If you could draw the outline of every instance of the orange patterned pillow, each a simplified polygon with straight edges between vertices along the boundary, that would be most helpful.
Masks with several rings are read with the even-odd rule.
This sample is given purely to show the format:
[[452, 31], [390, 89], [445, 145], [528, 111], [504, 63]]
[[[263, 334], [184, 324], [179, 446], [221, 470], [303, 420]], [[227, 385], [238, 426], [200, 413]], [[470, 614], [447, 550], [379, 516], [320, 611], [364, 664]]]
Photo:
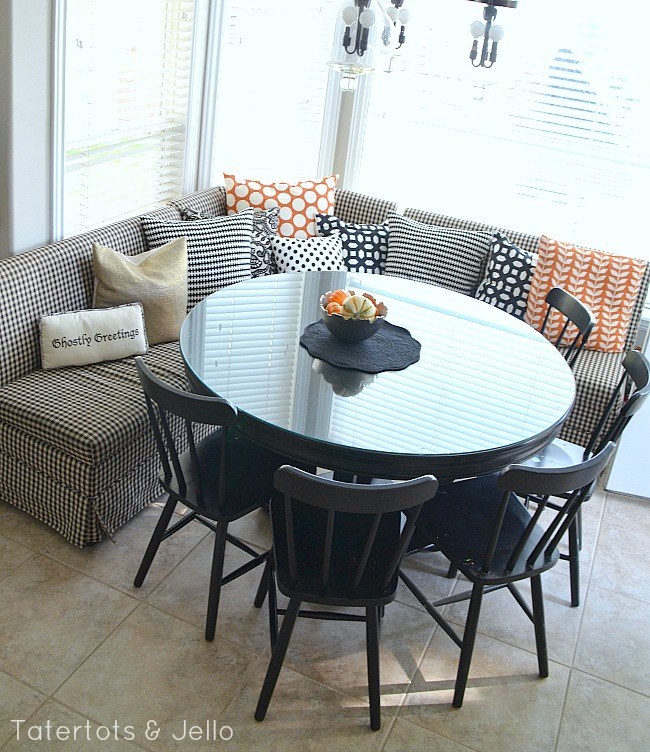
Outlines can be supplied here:
[[228, 214], [235, 214], [246, 208], [265, 209], [280, 206], [278, 234], [285, 237], [306, 238], [318, 235], [315, 217], [317, 213], [333, 214], [334, 204], [334, 192], [338, 175], [334, 175], [316, 180], [299, 182], [294, 184], [283, 182], [267, 182], [239, 179], [234, 175], [224, 173]]
[[[542, 236], [539, 245], [539, 256], [532, 280], [527, 305], [525, 320], [536, 329], [540, 330], [546, 311], [545, 297], [551, 288], [560, 287], [571, 293], [591, 309], [596, 319], [596, 324], [586, 345], [588, 349], [606, 352], [623, 352], [627, 331], [647, 262], [629, 257], [619, 256], [558, 241]], [[564, 323], [562, 315], [553, 310], [548, 322], [545, 336], [552, 340], [558, 336]]]

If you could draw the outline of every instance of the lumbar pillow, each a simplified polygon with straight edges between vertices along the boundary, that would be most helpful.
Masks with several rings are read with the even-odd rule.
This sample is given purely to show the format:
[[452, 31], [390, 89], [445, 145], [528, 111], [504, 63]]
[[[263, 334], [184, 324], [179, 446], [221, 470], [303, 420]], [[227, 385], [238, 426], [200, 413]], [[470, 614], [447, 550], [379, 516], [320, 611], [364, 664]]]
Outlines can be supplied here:
[[130, 356], [146, 354], [148, 348], [144, 323], [143, 308], [138, 302], [127, 305], [103, 309], [87, 310], [42, 316], [40, 323], [40, 332], [42, 365], [43, 369], [52, 369], [68, 366], [77, 366], [119, 359]]
[[473, 295], [480, 281], [493, 237], [493, 233], [467, 231], [428, 225], [404, 217], [394, 212], [390, 212], [387, 220], [389, 235], [385, 274], [392, 276], [398, 276], [439, 286], [468, 295]]
[[224, 174], [228, 213], [233, 214], [249, 207], [257, 209], [268, 209], [280, 206], [278, 234], [285, 237], [307, 238], [317, 235], [315, 216], [317, 212], [332, 214], [334, 205], [334, 193], [338, 175], [334, 175], [324, 178], [292, 184], [284, 182], [266, 182], [241, 179], [232, 174]]
[[341, 239], [337, 234], [329, 237], [318, 237], [302, 239], [274, 237], [272, 243], [274, 259], [280, 272], [325, 271], [345, 271]]
[[181, 326], [187, 310], [187, 250], [185, 238], [178, 238], [160, 247], [131, 257], [97, 243], [93, 243], [93, 268], [95, 276], [93, 308], [107, 308], [118, 305], [135, 302], [141, 303], [144, 311], [148, 340], [151, 345], [178, 340]]
[[526, 312], [527, 301], [535, 264], [535, 255], [523, 250], [511, 243], [502, 233], [495, 233], [489, 258], [485, 276], [479, 285], [475, 297], [513, 315], [518, 318], [523, 319]]
[[[273, 259], [271, 244], [271, 239], [276, 233], [278, 228], [280, 207], [275, 207], [267, 210], [255, 210], [253, 217], [253, 231], [251, 243], [251, 274], [253, 278], [277, 273], [277, 268]], [[186, 207], [180, 207], [181, 218], [186, 221], [192, 221], [216, 218], [218, 216], [204, 211], [199, 211]]]
[[155, 247], [174, 239], [183, 236], [187, 239], [188, 263], [188, 311], [207, 296], [217, 290], [234, 283], [250, 278], [251, 274], [250, 258], [253, 223], [253, 210], [249, 209], [235, 216], [223, 216], [196, 222], [162, 220], [144, 215], [141, 219], [146, 239], [150, 246]]
[[383, 224], [357, 224], [347, 223], [332, 215], [317, 213], [316, 218], [318, 231], [321, 236], [329, 236], [336, 232], [340, 234], [346, 268], [351, 271], [381, 274], [385, 269], [388, 246], [388, 227]]
[[[543, 235], [539, 243], [539, 256], [534, 272], [527, 303], [526, 321], [537, 329], [541, 328], [548, 306], [544, 299], [551, 288], [560, 287], [575, 296], [593, 312], [596, 323], [586, 344], [587, 349], [609, 352], [620, 352], [624, 351], [627, 332], [640, 287], [647, 265], [647, 261], [624, 256], [619, 256], [555, 240]], [[543, 334], [553, 342], [557, 338], [566, 320], [556, 311], [552, 311]]]

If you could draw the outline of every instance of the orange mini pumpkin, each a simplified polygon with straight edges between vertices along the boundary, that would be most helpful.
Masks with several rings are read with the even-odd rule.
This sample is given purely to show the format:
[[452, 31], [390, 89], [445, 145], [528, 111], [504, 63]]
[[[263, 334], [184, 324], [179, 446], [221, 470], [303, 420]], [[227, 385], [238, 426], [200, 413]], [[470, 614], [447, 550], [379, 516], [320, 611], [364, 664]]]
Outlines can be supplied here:
[[330, 294], [329, 299], [330, 304], [334, 302], [342, 305], [345, 300], [349, 297], [349, 293], [345, 290], [339, 289]]
[[336, 314], [341, 314], [342, 308], [341, 304], [332, 300], [327, 306], [326, 310], [329, 315]]

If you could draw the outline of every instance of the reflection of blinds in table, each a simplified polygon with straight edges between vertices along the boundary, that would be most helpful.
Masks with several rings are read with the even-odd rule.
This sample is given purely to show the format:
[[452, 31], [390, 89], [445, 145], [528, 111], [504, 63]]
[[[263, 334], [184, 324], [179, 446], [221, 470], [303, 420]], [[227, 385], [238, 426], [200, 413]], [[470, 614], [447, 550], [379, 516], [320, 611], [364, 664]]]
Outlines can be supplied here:
[[[216, 369], [220, 371], [219, 382], [227, 391], [229, 399], [240, 408], [254, 415], [259, 415], [279, 426], [286, 427], [290, 424], [293, 408], [292, 397], [299, 333], [299, 321], [294, 312], [302, 303], [302, 280], [298, 277], [289, 284], [285, 278], [282, 285], [276, 284], [265, 287], [263, 296], [253, 287], [248, 289], [238, 286], [231, 291], [223, 290], [218, 295], [205, 301], [206, 332], [204, 358], [204, 373], [208, 374]], [[236, 351], [230, 346], [233, 341], [238, 342]]]
[[[511, 330], [510, 336], [504, 335], [504, 330], [485, 325], [471, 318], [438, 314], [435, 310], [422, 312], [405, 305], [395, 316], [396, 322], [408, 328], [415, 337], [426, 344], [420, 361], [400, 374], [401, 400], [398, 408], [404, 416], [397, 445], [403, 453], [427, 451], [438, 454], [479, 451], [491, 446], [504, 446], [543, 431], [562, 417], [567, 400], [567, 381], [564, 366], [532, 332]], [[386, 372], [365, 388], [361, 396], [348, 398], [334, 397], [331, 416], [330, 439], [371, 449], [386, 443], [385, 438], [394, 429], [391, 415], [395, 413], [394, 375]], [[493, 385], [488, 391], [484, 386], [487, 382]], [[429, 406], [425, 417], [424, 405]]]

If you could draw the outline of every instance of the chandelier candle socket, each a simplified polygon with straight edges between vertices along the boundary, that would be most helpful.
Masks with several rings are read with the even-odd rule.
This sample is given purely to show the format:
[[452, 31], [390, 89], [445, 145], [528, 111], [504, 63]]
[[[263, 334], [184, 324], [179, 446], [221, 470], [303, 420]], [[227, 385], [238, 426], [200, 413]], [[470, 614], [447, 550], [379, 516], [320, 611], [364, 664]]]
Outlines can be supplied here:
[[354, 91], [357, 87], [358, 77], [372, 72], [375, 68], [377, 55], [386, 54], [394, 54], [404, 45], [406, 34], [406, 25], [411, 17], [409, 11], [403, 7], [405, 0], [346, 0], [340, 11], [336, 29], [334, 46], [329, 66], [341, 74], [340, 84], [343, 91]]
[[[470, 0], [474, 2], [481, 2], [487, 6], [483, 12], [484, 21], [474, 21], [469, 28], [474, 39], [469, 56], [473, 66], [489, 68], [496, 62], [498, 45], [505, 35], [502, 27], [493, 23], [497, 14], [497, 7], [517, 8], [518, 0]], [[481, 36], [483, 40], [480, 57], [477, 62], [478, 52], [478, 43]], [[492, 43], [490, 49], [490, 40]]]

